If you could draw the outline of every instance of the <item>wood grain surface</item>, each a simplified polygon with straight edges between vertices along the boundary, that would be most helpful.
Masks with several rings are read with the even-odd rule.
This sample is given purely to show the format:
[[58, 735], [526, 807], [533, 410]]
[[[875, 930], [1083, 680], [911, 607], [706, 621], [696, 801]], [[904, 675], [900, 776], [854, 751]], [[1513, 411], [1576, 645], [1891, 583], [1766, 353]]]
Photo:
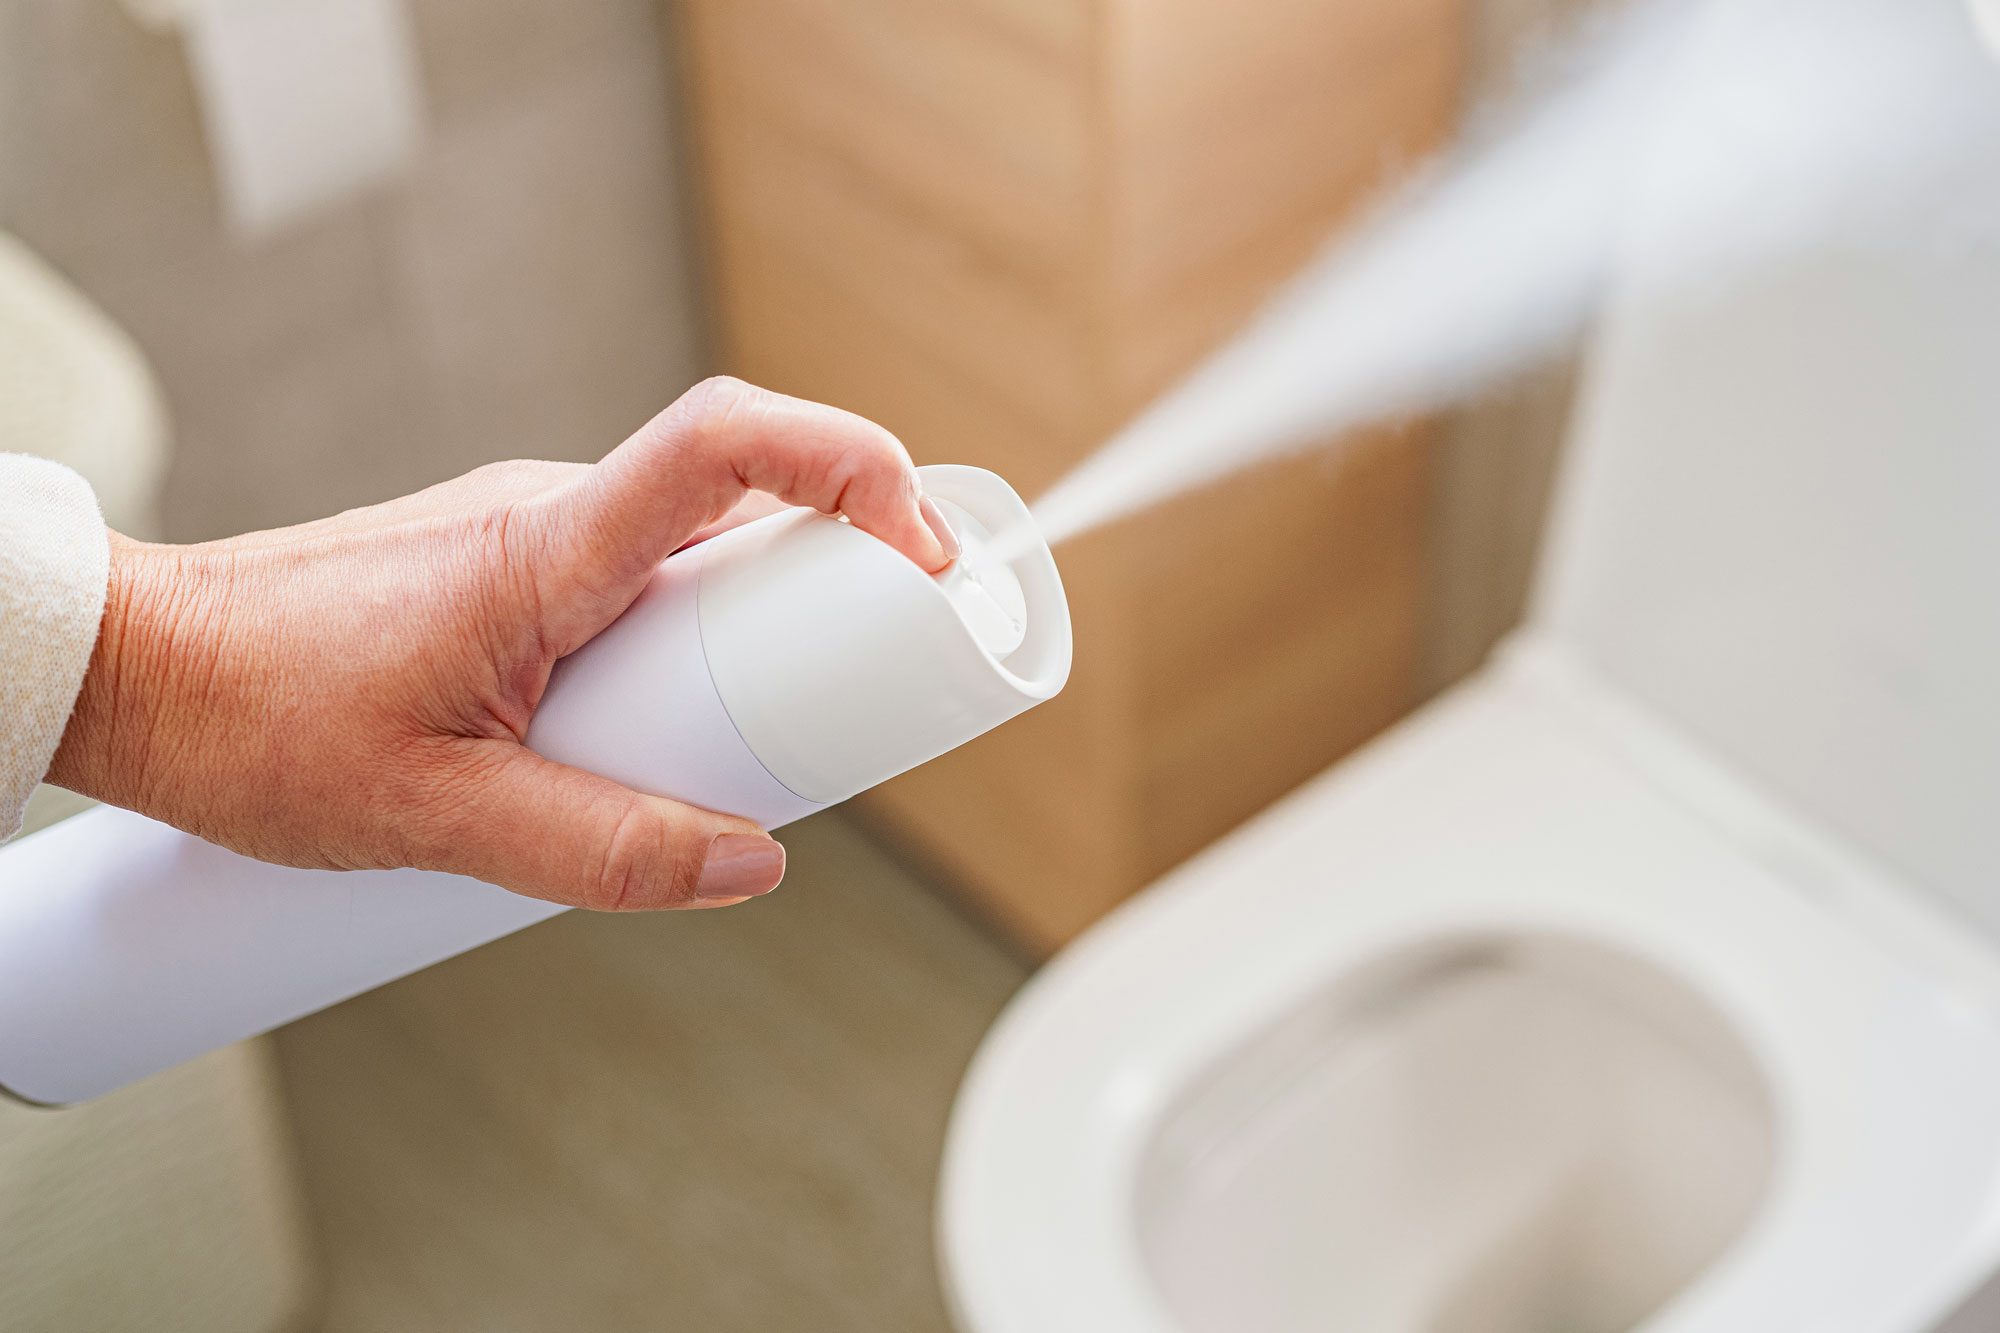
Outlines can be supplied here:
[[[919, 459], [988, 465], [1032, 497], [1230, 332], [1378, 183], [1441, 139], [1456, 113], [1464, 32], [1459, 0], [1274, 0], [1247, 6], [1176, 0], [683, 0], [681, 13], [712, 286], [726, 369], [779, 389], [838, 402], [889, 424]], [[1268, 468], [1068, 546], [1060, 554], [1077, 628], [1077, 672], [1064, 698], [860, 801], [862, 812], [1037, 950], [1056, 946], [1132, 891], [1393, 720], [1413, 702], [1424, 579], [1427, 429], [1385, 429], [1341, 453]]]

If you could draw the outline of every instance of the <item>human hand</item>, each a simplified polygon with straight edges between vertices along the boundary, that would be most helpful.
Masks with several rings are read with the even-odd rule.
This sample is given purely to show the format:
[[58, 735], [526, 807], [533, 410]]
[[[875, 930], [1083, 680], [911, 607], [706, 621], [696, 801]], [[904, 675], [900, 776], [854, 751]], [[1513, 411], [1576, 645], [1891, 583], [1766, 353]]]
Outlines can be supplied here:
[[554, 663], [602, 630], [629, 605], [667, 554], [778, 503], [838, 512], [933, 572], [950, 562], [956, 542], [926, 499], [903, 447], [882, 428], [844, 412], [719, 378], [697, 386], [596, 465], [519, 461], [492, 465], [410, 496], [312, 523], [193, 546], [146, 545], [114, 535], [106, 614], [81, 693], [48, 780], [162, 820], [241, 853], [286, 865], [339, 869], [411, 866], [469, 874], [537, 898], [605, 910], [724, 905], [771, 890], [783, 874], [784, 850], [752, 823], [639, 793], [536, 755], [521, 743]]

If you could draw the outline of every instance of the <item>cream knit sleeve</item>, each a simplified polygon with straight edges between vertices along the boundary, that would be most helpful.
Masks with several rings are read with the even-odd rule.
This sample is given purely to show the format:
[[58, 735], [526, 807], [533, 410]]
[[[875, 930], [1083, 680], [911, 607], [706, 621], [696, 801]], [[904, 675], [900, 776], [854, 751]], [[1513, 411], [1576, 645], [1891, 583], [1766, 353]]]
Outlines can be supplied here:
[[108, 536], [94, 494], [83, 478], [58, 464], [28, 456], [0, 453], [0, 841], [18, 832], [26, 803], [48, 768], [78, 694], [94, 646], [105, 601], [109, 560]]

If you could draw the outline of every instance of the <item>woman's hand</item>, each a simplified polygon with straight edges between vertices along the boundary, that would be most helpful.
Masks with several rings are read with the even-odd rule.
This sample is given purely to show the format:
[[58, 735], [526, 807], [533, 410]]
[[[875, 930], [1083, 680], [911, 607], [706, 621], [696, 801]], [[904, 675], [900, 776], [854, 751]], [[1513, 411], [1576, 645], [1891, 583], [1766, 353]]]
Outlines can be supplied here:
[[753, 824], [646, 795], [539, 757], [520, 743], [555, 663], [617, 618], [671, 551], [766, 507], [751, 492], [844, 515], [930, 571], [949, 563], [948, 536], [900, 444], [882, 428], [847, 413], [718, 378], [696, 387], [599, 463], [501, 462], [399, 500], [296, 527], [181, 548], [114, 539], [108, 606], [87, 677], [48, 779], [270, 862], [321, 868], [421, 867], [469, 874], [547, 900], [607, 910], [719, 905], [770, 891], [783, 875], [784, 850]]

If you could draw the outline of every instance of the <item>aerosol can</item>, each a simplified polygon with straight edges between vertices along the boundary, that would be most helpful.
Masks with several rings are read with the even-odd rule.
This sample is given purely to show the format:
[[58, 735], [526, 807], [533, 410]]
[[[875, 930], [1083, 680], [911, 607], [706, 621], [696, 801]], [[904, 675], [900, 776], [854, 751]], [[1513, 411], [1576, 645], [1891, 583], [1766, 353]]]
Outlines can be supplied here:
[[[968, 466], [921, 468], [922, 484], [961, 539], [962, 555], [935, 577], [846, 521], [800, 509], [763, 518], [670, 557], [620, 619], [556, 667], [526, 740], [540, 754], [642, 790], [777, 827], [838, 802], [966, 742], [1059, 692], [1071, 666], [1067, 604], [1052, 557], [1019, 497], [995, 474]], [[338, 872], [280, 868], [239, 856], [132, 812], [105, 806], [0, 850], [0, 1088], [28, 1101], [62, 1105], [91, 1098], [207, 1051], [270, 1029], [565, 910], [464, 877], [414, 870]]]

